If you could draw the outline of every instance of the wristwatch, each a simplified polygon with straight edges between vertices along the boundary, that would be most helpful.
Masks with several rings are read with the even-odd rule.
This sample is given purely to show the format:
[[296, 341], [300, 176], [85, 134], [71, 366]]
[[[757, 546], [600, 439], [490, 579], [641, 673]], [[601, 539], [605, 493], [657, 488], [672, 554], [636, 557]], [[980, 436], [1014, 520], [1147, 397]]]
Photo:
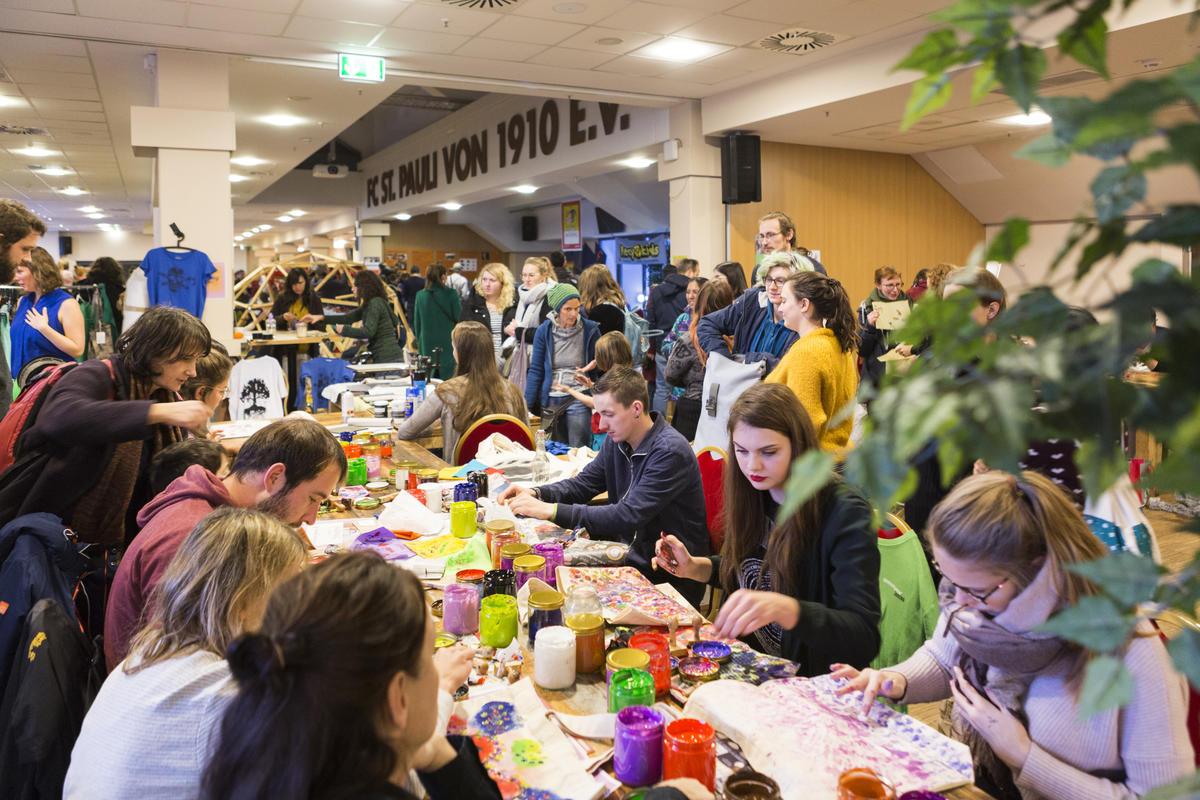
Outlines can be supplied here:
[[542, 498], [541, 494], [540, 487], [533, 487], [531, 490], [535, 498], [540, 501]]

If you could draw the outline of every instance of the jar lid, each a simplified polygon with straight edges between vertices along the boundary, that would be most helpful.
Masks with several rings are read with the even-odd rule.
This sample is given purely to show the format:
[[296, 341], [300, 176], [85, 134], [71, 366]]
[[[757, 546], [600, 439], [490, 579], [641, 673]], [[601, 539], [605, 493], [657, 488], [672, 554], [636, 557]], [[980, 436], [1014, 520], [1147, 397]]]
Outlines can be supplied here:
[[457, 644], [457, 638], [450, 634], [444, 632], [440, 632], [435, 635], [435, 649], [451, 646]]
[[694, 656], [680, 660], [678, 667], [679, 674], [683, 679], [694, 682], [705, 682], [716, 680], [719, 675], [720, 666], [715, 660], [705, 657]]
[[410, 471], [415, 470], [419, 468], [419, 464], [414, 461], [402, 461], [398, 462], [395, 462], [395, 469], [406, 469]]
[[525, 573], [538, 572], [545, 568], [545, 557], [538, 555], [523, 555], [513, 559], [513, 564], [514, 570]]
[[365, 486], [368, 490], [374, 493], [379, 493], [385, 491], [389, 488], [389, 484], [385, 481], [371, 481], [365, 484]]
[[649, 665], [649, 654], [644, 651], [632, 648], [622, 648], [610, 652], [606, 659], [607, 666], [614, 671], [626, 669], [647, 669]]
[[457, 583], [481, 583], [484, 576], [484, 570], [480, 569], [465, 569], [457, 571], [455, 575]]
[[602, 615], [593, 613], [579, 613], [568, 616], [565, 621], [566, 626], [578, 634], [590, 634], [604, 629], [605, 621]]
[[377, 498], [373, 497], [365, 497], [354, 502], [354, 507], [359, 510], [369, 510], [377, 508], [381, 505], [381, 501]]
[[528, 604], [531, 609], [548, 610], [552, 610], [561, 608], [563, 604], [562, 594], [554, 590], [542, 590], [529, 593]]
[[518, 542], [514, 542], [505, 545], [501, 548], [500, 553], [502, 558], [513, 559], [524, 556], [530, 552], [530, 548], [528, 544]]
[[535, 646], [565, 647], [574, 643], [574, 634], [569, 630], [562, 626], [547, 626], [542, 628], [538, 629], [535, 639]]
[[493, 520], [485, 523], [485, 529], [493, 534], [501, 532], [510, 531], [515, 529], [514, 522], [507, 520]]
[[419, 479], [431, 479], [436, 480], [439, 474], [438, 469], [428, 468], [418, 468], [416, 472]]

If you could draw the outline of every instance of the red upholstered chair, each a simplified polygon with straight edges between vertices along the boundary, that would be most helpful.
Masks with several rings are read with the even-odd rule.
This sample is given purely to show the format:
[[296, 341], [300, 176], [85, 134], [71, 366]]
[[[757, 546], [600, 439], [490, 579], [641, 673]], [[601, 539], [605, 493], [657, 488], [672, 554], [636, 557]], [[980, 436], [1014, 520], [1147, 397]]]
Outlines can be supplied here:
[[[1174, 636], [1179, 635], [1185, 628], [1200, 633], [1200, 624], [1193, 618], [1174, 609], [1164, 609], [1152, 621], [1164, 643]], [[1200, 692], [1189, 683], [1188, 688], [1189, 699], [1186, 719], [1189, 737], [1193, 747], [1195, 764], [1200, 768]]]
[[703, 448], [697, 455], [706, 507], [707, 524], [709, 533], [711, 552], [719, 554], [724, 538], [724, 532], [722, 524], [724, 474], [726, 455], [721, 448], [711, 446]]
[[480, 418], [462, 433], [456, 445], [452, 463], [457, 466], [465, 464], [474, 458], [480, 444], [493, 433], [500, 433], [531, 451], [534, 447], [534, 437], [528, 426], [522, 421], [512, 416], [503, 414], [492, 414]]

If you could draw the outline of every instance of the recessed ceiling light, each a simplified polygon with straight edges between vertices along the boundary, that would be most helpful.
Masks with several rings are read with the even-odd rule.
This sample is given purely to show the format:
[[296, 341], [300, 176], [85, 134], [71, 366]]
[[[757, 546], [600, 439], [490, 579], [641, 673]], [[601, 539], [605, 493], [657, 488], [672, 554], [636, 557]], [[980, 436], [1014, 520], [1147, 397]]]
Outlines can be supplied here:
[[657, 163], [657, 159], [635, 156], [620, 161], [617, 163], [629, 168], [640, 169], [648, 167]]
[[1046, 113], [1038, 109], [1034, 109], [1028, 114], [1018, 114], [1002, 118], [997, 121], [1003, 124], [1026, 126], [1036, 126], [1050, 124], [1053, 119]]
[[24, 101], [20, 98], [9, 95], [0, 95], [0, 107], [14, 107], [24, 105]]
[[595, 43], [604, 46], [613, 46], [622, 44], [624, 40], [619, 37], [610, 36], [598, 39]]
[[250, 178], [246, 176], [234, 173], [229, 174], [229, 181], [235, 183], [250, 180]]
[[255, 226], [250, 229], [252, 233], [258, 233], [262, 230], [261, 226]]
[[574, 14], [584, 12], [587, 8], [586, 4], [581, 2], [562, 2], [552, 6], [552, 11], [561, 14]]
[[285, 223], [292, 221], [293, 218], [287, 214], [277, 217], [277, 221]]
[[269, 163], [264, 159], [249, 155], [230, 158], [230, 162], [239, 166], [248, 167], [258, 166], [262, 164]]
[[307, 212], [301, 209], [292, 209], [287, 213], [294, 218], [304, 216]]
[[446, 210], [451, 211], [456, 211], [462, 208], [462, 204], [452, 201], [451, 201], [440, 204], [440, 207]]
[[512, 190], [521, 194], [531, 194], [537, 191], [538, 187], [527, 184], [523, 184], [512, 187]]
[[80, 207], [78, 210], [85, 213], [95, 213], [100, 211], [99, 208], [92, 205], [88, 205], [90, 206]]
[[633, 51], [635, 55], [662, 60], [684, 63], [694, 62], [717, 54], [732, 49], [730, 46], [700, 41], [678, 37], [670, 36]]
[[102, 213], [92, 213], [85, 216], [90, 219], [101, 219], [106, 218], [107, 215]]
[[244, 230], [241, 234], [243, 238], [248, 238], [252, 236], [253, 235], [252, 231], [248, 230]]
[[272, 114], [259, 117], [259, 121], [271, 125], [279, 127], [291, 127], [305, 123], [305, 119], [288, 114], [278, 113], [280, 114]]
[[11, 150], [11, 152], [31, 157], [42, 157], [56, 155], [56, 151], [50, 150], [35, 144], [24, 148]]
[[333, 240], [332, 245], [334, 249], [345, 249], [348, 244], [347, 240], [343, 238], [338, 238]]
[[72, 174], [72, 171], [58, 166], [52, 166], [50, 167], [42, 167], [34, 170], [40, 174], [55, 177], [59, 177]]
[[264, 224], [260, 226], [259, 227], [260, 231], [264, 231], [272, 229], [273, 226], [269, 224]]
[[401, 221], [407, 221], [411, 219], [412, 215], [406, 212], [402, 212], [395, 215], [394, 214], [394, 218]]
[[246, 238], [241, 235], [236, 235], [238, 236], [233, 237], [235, 242], [239, 242]]
[[65, 188], [56, 190], [60, 193], [71, 196], [77, 196], [87, 194], [87, 191], [74, 186], [69, 186]]

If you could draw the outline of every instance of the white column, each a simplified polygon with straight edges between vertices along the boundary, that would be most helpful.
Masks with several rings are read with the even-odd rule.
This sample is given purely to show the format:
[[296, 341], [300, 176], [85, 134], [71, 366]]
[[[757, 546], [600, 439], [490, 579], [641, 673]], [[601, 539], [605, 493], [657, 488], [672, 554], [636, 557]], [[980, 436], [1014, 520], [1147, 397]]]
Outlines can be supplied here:
[[669, 211], [672, 257], [681, 255], [698, 260], [703, 275], [711, 276], [715, 265], [725, 260], [726, 248], [725, 208], [721, 202], [720, 149], [707, 143], [702, 133], [699, 101], [688, 101], [670, 109], [670, 136], [678, 141], [678, 160], [659, 162], [659, 179], [669, 181]]
[[363, 222], [358, 225], [358, 254], [359, 260], [365, 262], [370, 258], [377, 258], [382, 264], [384, 249], [384, 241], [390, 235], [391, 227], [389, 223], [383, 222]]

